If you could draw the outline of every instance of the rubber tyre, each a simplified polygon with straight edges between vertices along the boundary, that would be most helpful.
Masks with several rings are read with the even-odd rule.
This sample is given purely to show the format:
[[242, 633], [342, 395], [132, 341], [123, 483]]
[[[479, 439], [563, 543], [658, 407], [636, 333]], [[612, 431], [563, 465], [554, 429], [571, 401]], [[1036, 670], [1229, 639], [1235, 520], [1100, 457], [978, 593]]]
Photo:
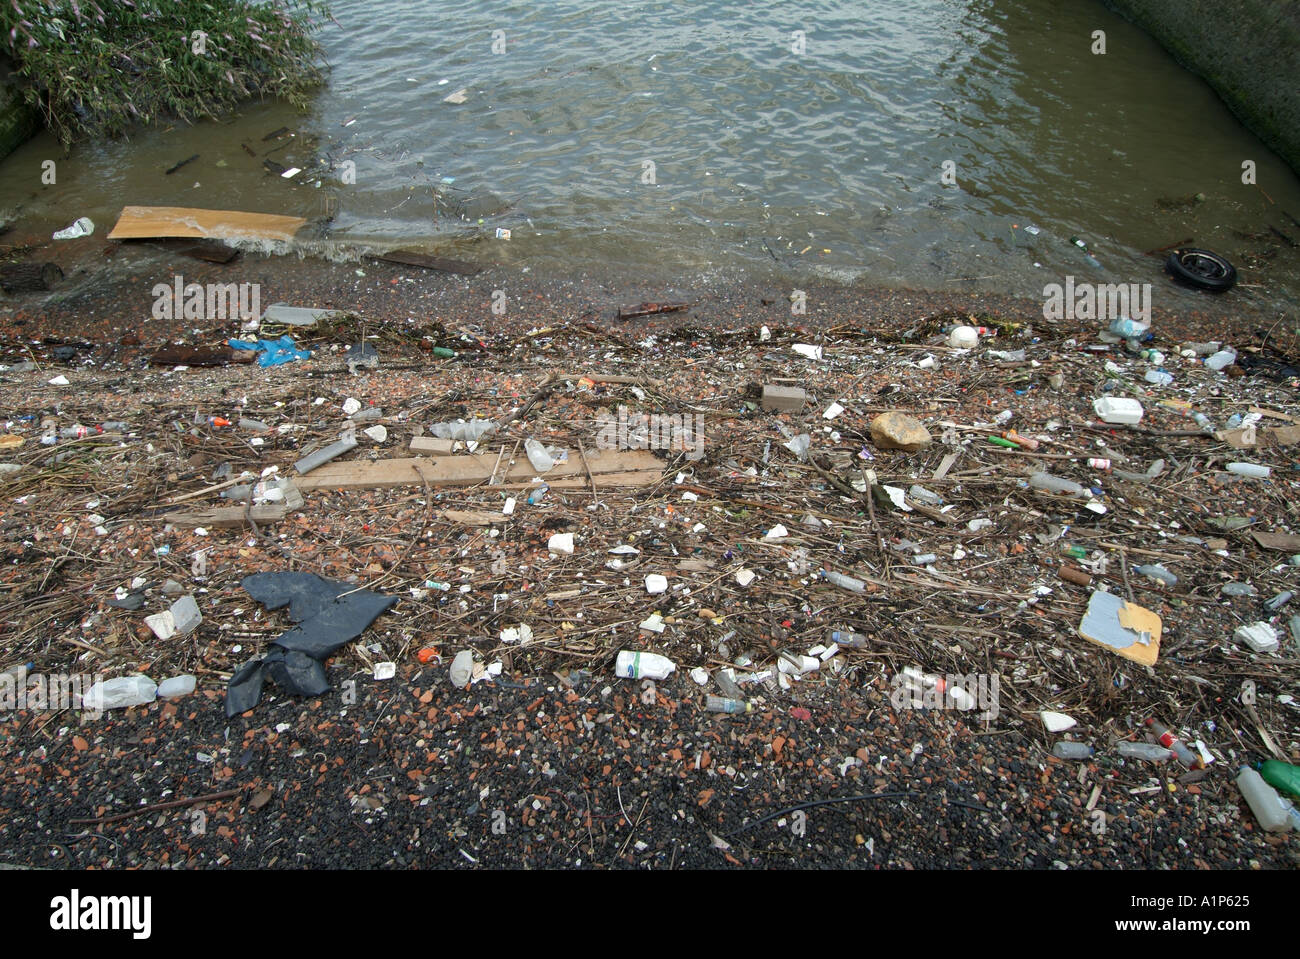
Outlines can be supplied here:
[[1234, 266], [1221, 256], [1210, 251], [1199, 249], [1185, 249], [1172, 251], [1166, 261], [1166, 270], [1177, 280], [1185, 284], [1212, 292], [1224, 292], [1233, 287], [1237, 280], [1237, 272]]

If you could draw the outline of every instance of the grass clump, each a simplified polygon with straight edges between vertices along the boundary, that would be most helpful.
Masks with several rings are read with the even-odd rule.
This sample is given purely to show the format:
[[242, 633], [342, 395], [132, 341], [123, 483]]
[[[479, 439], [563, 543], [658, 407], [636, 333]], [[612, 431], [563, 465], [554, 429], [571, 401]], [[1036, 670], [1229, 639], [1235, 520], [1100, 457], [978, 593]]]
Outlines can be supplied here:
[[0, 5], [0, 51], [13, 60], [27, 100], [40, 109], [47, 125], [65, 146], [77, 138], [121, 135], [135, 123], [177, 119], [186, 121], [215, 116], [250, 98], [281, 97], [303, 109], [310, 91], [321, 81], [320, 50], [314, 34], [331, 15], [322, 0], [52, 0], [4, 0]]

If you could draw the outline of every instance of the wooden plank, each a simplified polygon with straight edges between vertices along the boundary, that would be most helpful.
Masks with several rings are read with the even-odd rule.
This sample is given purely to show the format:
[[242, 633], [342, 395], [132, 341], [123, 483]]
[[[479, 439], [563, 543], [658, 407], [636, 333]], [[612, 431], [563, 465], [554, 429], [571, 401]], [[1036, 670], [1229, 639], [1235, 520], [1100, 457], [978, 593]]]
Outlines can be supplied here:
[[248, 511], [244, 506], [216, 507], [201, 510], [181, 511], [173, 511], [163, 515], [165, 522], [176, 526], [192, 527], [233, 528], [247, 526], [249, 514], [253, 522], [259, 525], [276, 523], [283, 520], [289, 509], [283, 503], [254, 506]]
[[[326, 463], [295, 481], [301, 490], [324, 489], [383, 488], [414, 486], [469, 486], [485, 483], [492, 475], [496, 455], [430, 457], [421, 457]], [[573, 453], [567, 462], [558, 464], [540, 478], [548, 485], [564, 489], [569, 482], [576, 488], [590, 485], [588, 467], [598, 486], [646, 485], [662, 476], [663, 464], [650, 451], [620, 451], [589, 459], [585, 465], [581, 455]], [[525, 457], [521, 456], [507, 469], [503, 461], [496, 474], [504, 487], [529, 486], [537, 473]]]
[[428, 436], [418, 436], [411, 439], [409, 449], [413, 452], [435, 454], [450, 455], [455, 441]]
[[418, 252], [398, 250], [370, 257], [370, 258], [401, 265], [414, 266], [439, 271], [467, 275], [474, 275], [482, 271], [483, 267], [470, 262], [423, 254]]
[[307, 221], [303, 218], [268, 214], [175, 207], [125, 206], [108, 238], [114, 240], [177, 237], [200, 239], [263, 239], [289, 241]]
[[1300, 535], [1295, 534], [1283, 533], [1253, 532], [1252, 536], [1261, 548], [1294, 553], [1300, 553]]
[[484, 527], [507, 521], [512, 518], [498, 511], [468, 510], [459, 510], [449, 509], [441, 512], [438, 517], [449, 522], [472, 527]]

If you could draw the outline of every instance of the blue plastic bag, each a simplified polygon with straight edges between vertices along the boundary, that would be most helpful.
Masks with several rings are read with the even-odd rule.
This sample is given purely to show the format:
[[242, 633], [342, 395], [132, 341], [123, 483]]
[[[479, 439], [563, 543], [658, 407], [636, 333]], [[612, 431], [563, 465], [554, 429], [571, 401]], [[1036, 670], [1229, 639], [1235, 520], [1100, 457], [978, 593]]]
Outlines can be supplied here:
[[255, 350], [262, 354], [258, 357], [257, 364], [263, 368], [312, 357], [310, 351], [299, 350], [292, 338], [286, 334], [276, 340], [260, 340], [255, 344], [234, 338], [227, 343], [232, 349]]

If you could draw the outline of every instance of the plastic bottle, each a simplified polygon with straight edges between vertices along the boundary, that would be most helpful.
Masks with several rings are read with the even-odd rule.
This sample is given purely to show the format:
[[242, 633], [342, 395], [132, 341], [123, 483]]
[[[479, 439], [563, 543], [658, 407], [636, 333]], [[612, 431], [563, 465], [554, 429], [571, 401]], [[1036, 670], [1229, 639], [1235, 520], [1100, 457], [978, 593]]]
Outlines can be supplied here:
[[1033, 488], [1055, 493], [1060, 493], [1080, 497], [1087, 497], [1087, 491], [1078, 483], [1044, 472], [1039, 472], [1032, 475], [1029, 479], [1029, 485]]
[[943, 502], [943, 498], [939, 495], [920, 486], [913, 484], [908, 491], [908, 497], [913, 500], [924, 505], [933, 506], [940, 506]]
[[213, 429], [218, 429], [228, 427], [232, 425], [230, 420], [220, 417], [206, 417], [199, 413], [195, 413], [194, 424], [200, 426], [205, 425]]
[[1109, 471], [1112, 467], [1112, 460], [1105, 458], [1088, 458], [1087, 463], [1088, 467], [1100, 471]]
[[674, 671], [676, 667], [672, 661], [662, 655], [624, 650], [618, 653], [615, 665], [616, 676], [633, 679], [646, 678], [660, 680], [664, 679]]
[[1127, 317], [1119, 317], [1111, 322], [1109, 329], [1111, 333], [1124, 338], [1139, 337], [1146, 333], [1149, 328], [1149, 324], [1133, 320]]
[[1291, 600], [1294, 596], [1293, 591], [1287, 590], [1278, 594], [1266, 602], [1265, 607], [1271, 611], [1275, 612]]
[[1236, 360], [1237, 355], [1235, 351], [1228, 349], [1223, 349], [1206, 358], [1204, 365], [1209, 369], [1216, 371], [1221, 371]]
[[1144, 380], [1147, 382], [1157, 386], [1167, 386], [1172, 384], [1174, 379], [1170, 373], [1161, 369], [1149, 369], [1144, 374]]
[[753, 708], [752, 703], [741, 699], [727, 698], [709, 694], [706, 697], [706, 709], [712, 712], [742, 714], [750, 712]]
[[1003, 434], [1003, 438], [1018, 445], [1023, 448], [1030, 451], [1034, 451], [1038, 449], [1040, 445], [1039, 441], [1035, 439], [1023, 436], [1014, 430], [1010, 430]]
[[959, 709], [967, 710], [975, 708], [976, 703], [975, 698], [965, 689], [959, 685], [950, 686], [942, 676], [926, 674], [916, 667], [906, 667], [902, 672], [905, 686], [914, 692], [933, 689], [936, 693], [951, 697]]
[[1172, 573], [1160, 565], [1154, 564], [1149, 565], [1142, 565], [1134, 567], [1135, 571], [1141, 574], [1170, 586], [1176, 585], [1178, 581], [1177, 576]]
[[1088, 557], [1088, 552], [1084, 547], [1076, 545], [1069, 545], [1064, 547], [1062, 551], [1066, 555], [1078, 559], [1084, 559]]
[[549, 489], [548, 485], [542, 484], [530, 491], [526, 501], [530, 505], [535, 505], [542, 501]]
[[382, 418], [383, 414], [382, 408], [378, 407], [365, 407], [350, 417], [351, 422], [355, 423], [366, 422]]
[[1157, 366], [1162, 365], [1165, 359], [1164, 354], [1158, 350], [1152, 349], [1144, 349], [1138, 354], [1140, 358], [1145, 360]]
[[256, 432], [265, 432], [269, 431], [269, 426], [263, 422], [259, 420], [248, 418], [240, 418], [237, 424], [240, 429]]
[[1228, 472], [1238, 475], [1251, 478], [1269, 478], [1271, 471], [1270, 467], [1258, 464], [1243, 462], [1232, 462], [1227, 464], [1227, 468]]
[[1212, 422], [1205, 414], [1198, 411], [1191, 414], [1193, 419], [1204, 432], [1214, 432], [1214, 427]]
[[62, 438], [74, 438], [78, 439], [90, 435], [96, 435], [102, 433], [103, 429], [99, 427], [88, 427], [77, 425], [70, 427], [65, 427], [59, 430], [58, 435]]
[[1094, 748], [1086, 744], [1066, 741], [1059, 741], [1052, 747], [1052, 755], [1062, 759], [1081, 760], [1089, 758], [1094, 754]]
[[853, 592], [861, 593], [865, 592], [866, 585], [865, 581], [850, 577], [828, 569], [823, 569], [821, 572], [822, 577], [831, 583]]
[[1278, 790], [1295, 796], [1300, 797], [1300, 767], [1276, 760], [1268, 760], [1254, 764], [1254, 767], [1265, 781]]
[[856, 632], [832, 631], [830, 635], [831, 641], [839, 645], [854, 648], [861, 648], [867, 645], [869, 639], [866, 635]]
[[100, 424], [99, 428], [101, 432], [127, 432], [130, 428], [128, 423], [119, 421], [108, 421]]
[[1160, 744], [1174, 751], [1180, 762], [1192, 769], [1199, 768], [1203, 765], [1200, 758], [1167, 727], [1153, 718], [1147, 718], [1144, 723], [1158, 738]]
[[492, 420], [474, 420], [470, 422], [444, 422], [433, 424], [430, 428], [430, 433], [437, 438], [457, 440], [464, 442], [480, 440], [484, 435], [497, 429], [497, 423]]
[[1173, 750], [1158, 744], [1122, 741], [1117, 744], [1117, 751], [1122, 757], [1154, 762], [1163, 762], [1175, 757]]
[[1242, 794], [1263, 829], [1268, 832], [1286, 832], [1292, 828], [1291, 820], [1281, 802], [1278, 794], [1262, 777], [1259, 772], [1243, 764], [1240, 769], [1236, 782]]

